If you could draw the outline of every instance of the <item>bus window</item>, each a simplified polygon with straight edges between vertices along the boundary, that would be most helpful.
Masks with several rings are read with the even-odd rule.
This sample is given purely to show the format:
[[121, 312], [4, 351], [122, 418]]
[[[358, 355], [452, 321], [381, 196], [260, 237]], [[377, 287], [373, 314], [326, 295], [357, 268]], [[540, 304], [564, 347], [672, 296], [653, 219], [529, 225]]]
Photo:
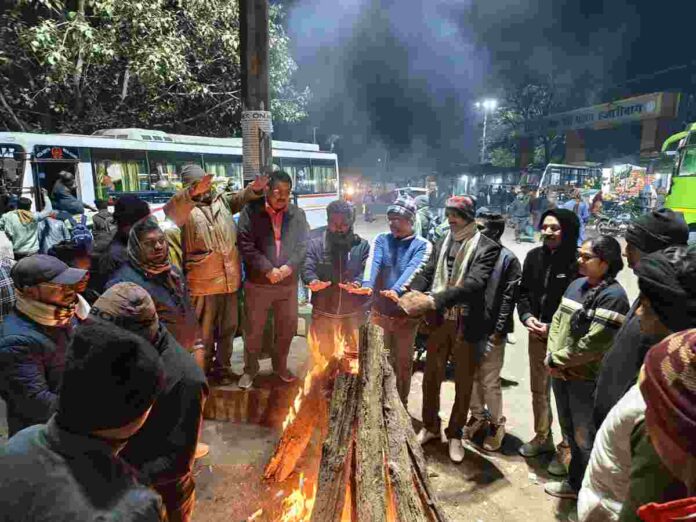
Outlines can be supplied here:
[[180, 174], [184, 166], [188, 164], [201, 164], [201, 156], [198, 154], [173, 152], [151, 152], [149, 155], [151, 177], [156, 177], [159, 182], [164, 182], [170, 184], [173, 190], [181, 189], [182, 184]]
[[310, 194], [315, 192], [314, 188], [311, 182], [311, 167], [309, 159], [291, 158], [281, 158], [280, 161], [282, 170], [288, 173], [293, 178], [293, 191], [297, 194]]
[[231, 156], [203, 155], [204, 165], [204, 169], [207, 173], [212, 174], [216, 177], [223, 177], [230, 178], [232, 184], [230, 188], [233, 190], [242, 190], [243, 171], [242, 156]]
[[0, 187], [4, 188], [10, 193], [16, 193], [21, 190], [25, 165], [24, 152], [21, 147], [15, 144], [0, 144]]
[[311, 159], [311, 174], [312, 184], [315, 193], [333, 193], [337, 192], [337, 180], [336, 165], [334, 161], [330, 160], [321, 160]]
[[106, 150], [92, 149], [93, 170], [95, 174], [95, 194], [98, 199], [107, 199], [112, 195], [124, 192], [134, 192], [150, 190], [150, 186], [145, 153], [140, 151]]
[[685, 176], [696, 175], [696, 147], [692, 148], [688, 148], [684, 149], [680, 167], [679, 170], [679, 176]]

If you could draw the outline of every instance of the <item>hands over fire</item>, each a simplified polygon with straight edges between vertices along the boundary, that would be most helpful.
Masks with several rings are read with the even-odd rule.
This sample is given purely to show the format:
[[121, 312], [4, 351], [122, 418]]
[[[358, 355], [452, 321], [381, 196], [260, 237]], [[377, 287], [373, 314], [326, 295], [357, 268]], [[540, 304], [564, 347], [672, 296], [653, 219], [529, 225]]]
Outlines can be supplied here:
[[435, 303], [432, 297], [418, 291], [410, 291], [399, 299], [398, 302], [399, 306], [410, 316], [418, 316], [435, 309]]

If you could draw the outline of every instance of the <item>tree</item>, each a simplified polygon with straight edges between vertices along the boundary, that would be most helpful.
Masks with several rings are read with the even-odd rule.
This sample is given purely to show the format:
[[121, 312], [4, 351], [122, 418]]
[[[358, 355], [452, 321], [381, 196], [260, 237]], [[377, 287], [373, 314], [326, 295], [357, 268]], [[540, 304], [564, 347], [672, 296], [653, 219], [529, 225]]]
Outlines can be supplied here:
[[[135, 126], [202, 135], [230, 135], [238, 130], [241, 111], [238, 0], [17, 0], [1, 2], [0, 35], [0, 125], [7, 129], [76, 132], [91, 132], [100, 128]], [[296, 121], [304, 117], [310, 92], [296, 88], [291, 80], [297, 67], [289, 52], [289, 40], [281, 24], [283, 14], [280, 6], [272, 6], [270, 12], [270, 78], [273, 100], [271, 109], [278, 120]]]

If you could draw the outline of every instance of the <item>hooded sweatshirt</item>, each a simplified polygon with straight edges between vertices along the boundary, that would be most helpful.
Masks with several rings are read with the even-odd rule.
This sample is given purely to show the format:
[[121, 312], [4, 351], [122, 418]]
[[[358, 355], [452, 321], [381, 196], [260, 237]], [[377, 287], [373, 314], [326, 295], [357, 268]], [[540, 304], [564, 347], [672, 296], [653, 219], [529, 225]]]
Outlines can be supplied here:
[[530, 317], [535, 317], [543, 323], [550, 323], [569, 284], [578, 277], [577, 256], [577, 243], [580, 225], [577, 217], [573, 212], [562, 209], [553, 209], [545, 212], [541, 217], [540, 225], [547, 216], [553, 216], [557, 218], [561, 226], [562, 240], [561, 245], [553, 252], [544, 245], [532, 249], [527, 255], [524, 262], [520, 287], [520, 294], [517, 306], [520, 319], [523, 323]]

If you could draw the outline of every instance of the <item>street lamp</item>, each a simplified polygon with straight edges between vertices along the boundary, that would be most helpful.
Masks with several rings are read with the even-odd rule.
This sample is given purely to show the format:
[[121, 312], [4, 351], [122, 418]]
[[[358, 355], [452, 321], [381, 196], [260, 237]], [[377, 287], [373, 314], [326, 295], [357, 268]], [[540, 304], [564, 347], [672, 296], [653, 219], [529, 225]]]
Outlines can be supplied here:
[[481, 102], [476, 102], [475, 107], [480, 110], [483, 110], [484, 115], [483, 130], [481, 150], [481, 157], [480, 161], [482, 165], [485, 162], [486, 154], [486, 143], [487, 121], [487, 117], [489, 112], [493, 112], [497, 107], [497, 100], [493, 99], [486, 99]]

